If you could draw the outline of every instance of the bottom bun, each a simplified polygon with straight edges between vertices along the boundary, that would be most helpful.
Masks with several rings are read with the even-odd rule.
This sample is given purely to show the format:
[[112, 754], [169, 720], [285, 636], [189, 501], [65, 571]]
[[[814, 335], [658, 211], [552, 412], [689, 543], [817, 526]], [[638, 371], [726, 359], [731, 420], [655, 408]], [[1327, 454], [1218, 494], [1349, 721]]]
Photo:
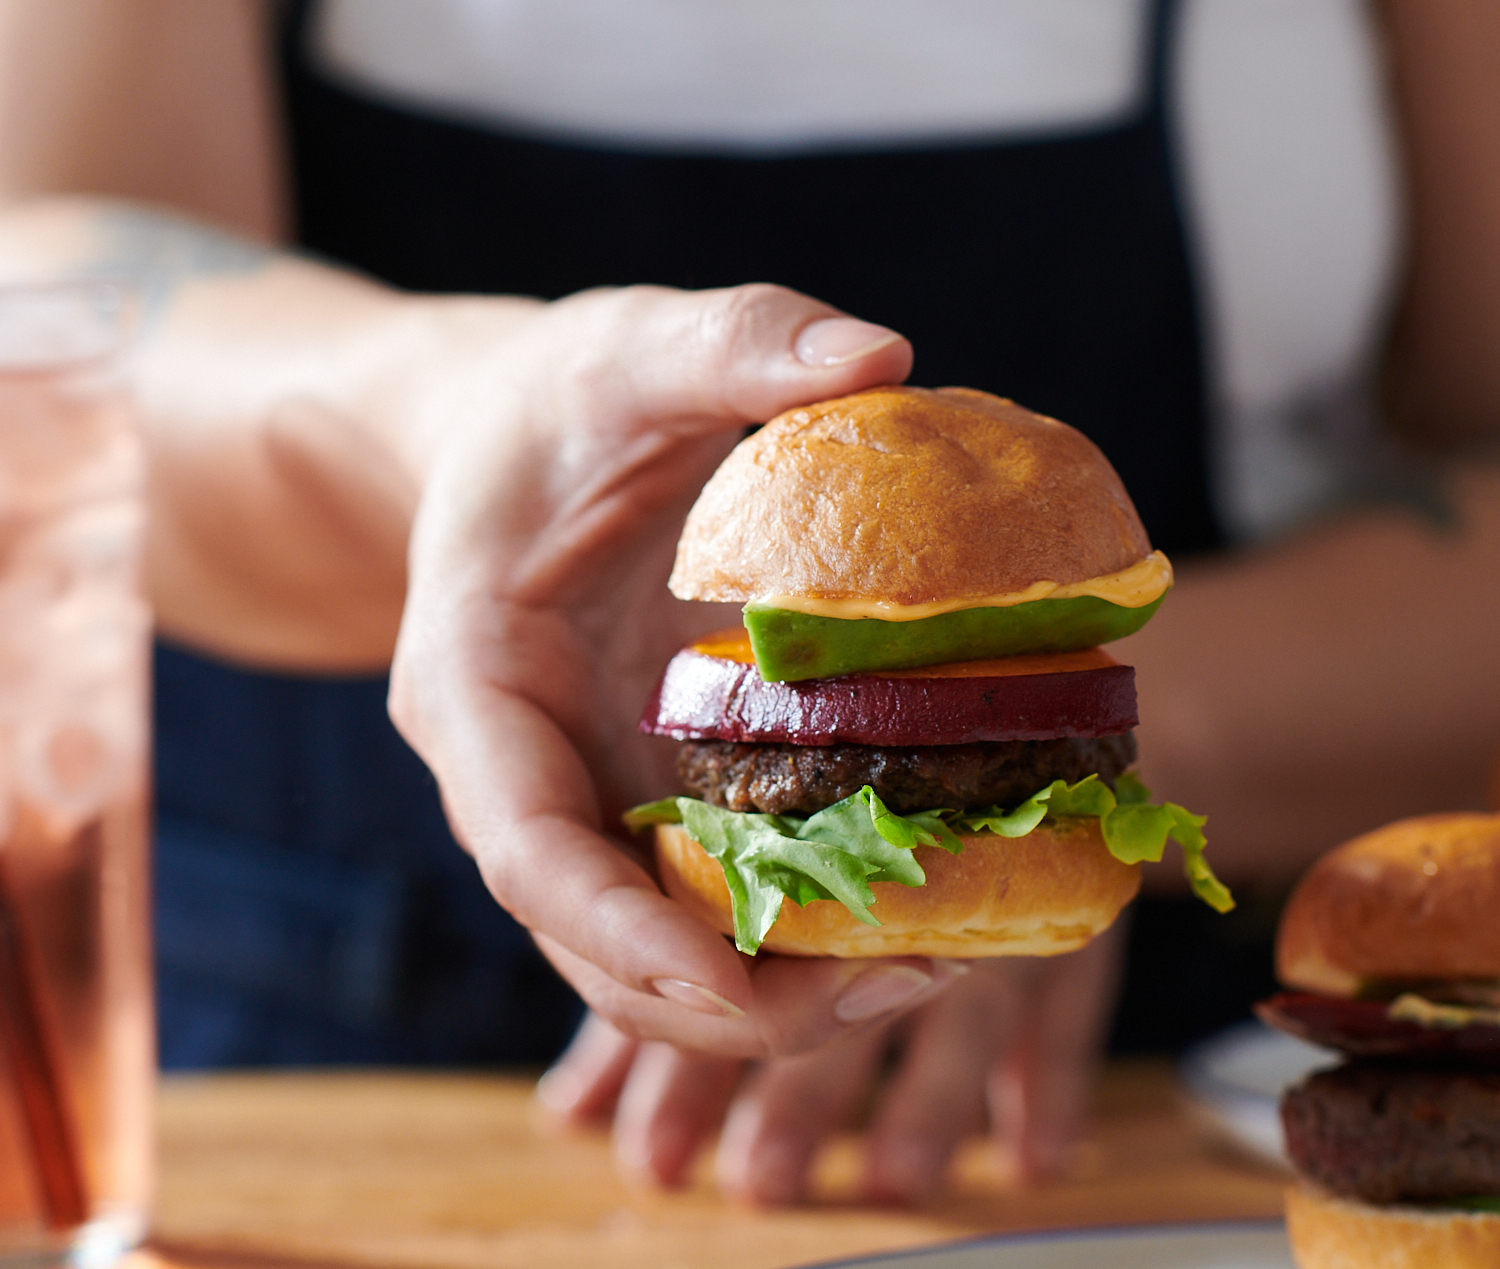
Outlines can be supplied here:
[[1500, 1215], [1398, 1205], [1382, 1206], [1331, 1196], [1306, 1184], [1287, 1190], [1287, 1228], [1295, 1263], [1302, 1269], [1495, 1269], [1500, 1265]]
[[[1009, 839], [992, 834], [962, 838], [965, 849], [958, 856], [936, 847], [918, 847], [915, 854], [928, 879], [923, 887], [876, 882], [871, 913], [883, 924], [871, 927], [855, 919], [841, 903], [821, 899], [801, 908], [787, 899], [762, 946], [780, 953], [857, 958], [902, 955], [969, 957], [1052, 955], [1077, 950], [1110, 925], [1140, 887], [1139, 865], [1122, 864], [1108, 852], [1094, 818], [1059, 823], [1049, 821], [1025, 837]], [[721, 867], [680, 825], [661, 825], [656, 830], [657, 858], [664, 889], [723, 933], [733, 933], [729, 895]]]

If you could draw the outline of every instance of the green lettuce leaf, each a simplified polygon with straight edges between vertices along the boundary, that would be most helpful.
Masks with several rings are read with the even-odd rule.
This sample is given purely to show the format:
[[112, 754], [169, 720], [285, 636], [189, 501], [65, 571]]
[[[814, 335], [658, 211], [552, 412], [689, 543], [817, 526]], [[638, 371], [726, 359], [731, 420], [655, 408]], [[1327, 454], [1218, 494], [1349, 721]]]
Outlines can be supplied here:
[[[778, 916], [785, 891], [768, 877], [764, 868], [757, 868], [753, 849], [764, 838], [782, 837], [773, 817], [729, 812], [686, 797], [677, 799], [683, 825], [706, 852], [720, 863], [730, 892], [736, 944], [743, 949], [757, 948]], [[815, 888], [811, 878], [805, 879], [808, 894]]]
[[950, 826], [959, 834], [973, 835], [987, 831], [1009, 838], [1024, 837], [1036, 828], [1048, 814], [1047, 800], [1052, 791], [1050, 787], [1028, 799], [1013, 811], [1007, 813], [997, 806], [981, 811], [954, 816]]
[[840, 852], [850, 852], [873, 867], [866, 875], [870, 880], [893, 881], [909, 886], [922, 886], [926, 879], [912, 852], [917, 844], [936, 845], [939, 841], [932, 832], [889, 811], [868, 785], [860, 792], [813, 815], [796, 829], [797, 839], [809, 850], [829, 849]]
[[685, 796], [633, 808], [624, 818], [632, 830], [658, 823], [681, 823], [723, 870], [731, 899], [736, 946], [753, 955], [779, 914], [783, 900], [789, 899], [801, 906], [816, 900], [837, 900], [862, 922], [879, 925], [869, 909], [876, 899], [869, 886], [874, 880], [920, 887], [927, 880], [912, 851], [919, 844], [961, 849], [961, 843], [934, 812], [906, 818], [891, 813], [869, 786], [806, 819], [725, 810]]
[[935, 809], [902, 816], [888, 809], [870, 786], [807, 818], [728, 811], [688, 797], [667, 798], [633, 808], [622, 818], [632, 832], [654, 824], [680, 823], [723, 869], [731, 900], [737, 948], [754, 955], [787, 899], [801, 906], [817, 900], [840, 901], [858, 920], [875, 926], [873, 882], [892, 882], [913, 887], [924, 885], [926, 877], [913, 852], [919, 844], [961, 853], [961, 836], [989, 832], [1007, 838], [1025, 837], [1049, 816], [1097, 816], [1107, 848], [1125, 863], [1161, 860], [1168, 837], [1183, 850], [1185, 872], [1195, 893], [1221, 913], [1233, 907], [1233, 898], [1213, 874], [1204, 857], [1203, 818], [1175, 804], [1153, 805], [1148, 789], [1131, 773], [1123, 774], [1113, 791], [1093, 774], [1072, 785], [1058, 779], [1009, 812], [997, 806], [969, 812]]
[[1195, 895], [1222, 914], [1234, 908], [1233, 896], [1214, 875], [1204, 856], [1206, 840], [1202, 830], [1207, 820], [1174, 803], [1152, 804], [1148, 788], [1129, 771], [1118, 777], [1113, 791], [1093, 774], [1072, 785], [1058, 779], [1008, 814], [998, 807], [953, 816], [949, 824], [961, 835], [992, 831], [1007, 836], [1025, 836], [1046, 816], [1098, 816], [1102, 835], [1111, 854], [1125, 863], [1160, 862], [1169, 838], [1177, 842], [1183, 851], [1184, 872]]
[[1151, 802], [1150, 792], [1134, 771], [1126, 771], [1115, 779], [1115, 795], [1118, 805], [1131, 805]]
[[675, 796], [633, 807], [622, 815], [622, 821], [628, 830], [633, 833], [657, 824], [677, 824], [682, 822], [682, 814], [678, 805], [680, 798]]
[[1095, 775], [1090, 775], [1070, 786], [1062, 780], [1055, 781], [1045, 790], [1048, 813], [1057, 816], [1104, 817], [1116, 808], [1116, 799], [1112, 790]]

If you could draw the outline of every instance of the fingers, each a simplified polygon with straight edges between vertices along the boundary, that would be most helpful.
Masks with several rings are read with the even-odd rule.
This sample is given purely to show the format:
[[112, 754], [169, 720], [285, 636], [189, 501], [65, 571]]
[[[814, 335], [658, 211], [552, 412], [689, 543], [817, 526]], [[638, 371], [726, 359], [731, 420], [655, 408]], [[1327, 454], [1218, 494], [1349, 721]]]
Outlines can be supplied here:
[[737, 1060], [711, 1057], [656, 1042], [640, 1046], [623, 1088], [614, 1125], [615, 1155], [627, 1173], [640, 1181], [674, 1187], [683, 1183], [692, 1160], [722, 1121], [744, 1064]]
[[549, 1112], [565, 1122], [576, 1125], [602, 1122], [612, 1114], [639, 1046], [591, 1011], [565, 1051], [540, 1079], [535, 1089], [538, 1102]]
[[[575, 748], [539, 707], [512, 694], [486, 691], [482, 673], [464, 678], [440, 676], [425, 689], [442, 718], [425, 756], [440, 776], [446, 808], [457, 834], [476, 859], [491, 893], [523, 924], [604, 971], [629, 991], [668, 1003], [655, 983], [687, 983], [699, 1007], [724, 1018], [740, 1017], [752, 1004], [746, 970], [729, 943], [681, 906], [662, 895], [643, 867], [598, 832], [590, 776]], [[673, 1013], [691, 1014], [679, 999], [670, 1003]], [[605, 1017], [621, 1020], [606, 1007]]]
[[[755, 996], [814, 986], [843, 990], [823, 997], [832, 1020], [820, 1033], [822, 1048], [765, 1062], [741, 1082], [741, 1062], [653, 1043], [634, 1048], [612, 1027], [582, 1037], [560, 1067], [577, 1066], [575, 1097], [601, 1105], [620, 1088], [614, 1140], [623, 1166], [635, 1176], [670, 1186], [681, 1183], [694, 1156], [723, 1119], [716, 1159], [716, 1177], [727, 1194], [766, 1205], [804, 1198], [815, 1153], [827, 1137], [857, 1122], [879, 1088], [865, 1141], [865, 1192], [881, 1201], [920, 1202], [936, 1193], [958, 1145], [985, 1125], [987, 1108], [999, 1137], [1013, 1150], [1022, 1178], [1035, 1181], [1060, 1169], [1081, 1125], [1093, 1069], [1116, 985], [1120, 936], [1116, 933], [1069, 957], [984, 960], [971, 965], [931, 961], [924, 972], [915, 961], [845, 963], [843, 977], [827, 975], [840, 964], [771, 957], [754, 965], [750, 979]], [[854, 1022], [838, 1016], [838, 1002], [856, 1002], [856, 1013], [878, 1006], [890, 983], [926, 973], [932, 979], [914, 995]], [[665, 1009], [666, 1002], [646, 1000], [634, 1026], [655, 1027], [648, 1008]], [[895, 1045], [901, 1054], [883, 1089], [879, 1089], [885, 1056]], [[629, 1075], [620, 1079], [620, 1054], [633, 1054]], [[582, 972], [621, 989], [591, 965]]]
[[759, 960], [752, 974], [756, 1016], [767, 1056], [792, 1055], [808, 1052], [853, 1031], [900, 1016], [949, 989], [967, 970], [963, 963], [935, 958], [905, 957], [874, 960], [845, 960], [771, 956]]
[[[909, 961], [839, 964], [771, 957], [761, 966], [774, 981], [767, 994], [796, 990], [799, 967], [826, 976], [829, 968], [844, 971], [831, 981], [844, 987], [830, 1008], [842, 1038], [813, 1056], [772, 1062], [735, 1105], [718, 1158], [722, 1183], [734, 1193], [756, 1202], [786, 1202], [803, 1191], [808, 1163], [819, 1143], [862, 1106], [892, 1018], [900, 1017], [901, 1005], [917, 999], [930, 1000], [965, 970], [963, 966], [941, 961], [928, 974]], [[538, 1085], [537, 1097], [550, 1111], [576, 1123], [589, 1121], [615, 1107], [615, 1148], [624, 1170], [639, 1178], [667, 1186], [680, 1184], [699, 1149], [724, 1120], [743, 1065], [740, 1061], [658, 1043], [637, 1044], [592, 1012], [568, 1049]], [[612, 982], [585, 964], [580, 971]]]
[[555, 305], [548, 317], [556, 326], [539, 334], [554, 355], [547, 368], [569, 404], [587, 400], [613, 420], [666, 422], [676, 431], [690, 434], [764, 420], [793, 406], [906, 378], [913, 360], [910, 345], [897, 333], [848, 316], [819, 301], [781, 287], [757, 284], [712, 291], [682, 292], [650, 287], [586, 293]]
[[[1112, 932], [1070, 957], [982, 960], [949, 981], [948, 990], [922, 996], [920, 1006], [897, 1019], [901, 1055], [876, 1104], [865, 1140], [865, 1191], [877, 1201], [923, 1201], [940, 1190], [949, 1161], [963, 1140], [984, 1128], [988, 1109], [999, 1134], [1013, 1151], [1022, 1177], [1034, 1181], [1059, 1171], [1081, 1127], [1093, 1072], [1117, 985], [1121, 936]], [[820, 1140], [850, 1122], [871, 1093], [881, 1056], [892, 1037], [889, 1018], [877, 1027], [803, 1057], [767, 1063], [734, 1101], [720, 1146], [718, 1170], [721, 1185], [739, 1196], [762, 1202], [788, 1202], [802, 1195], [811, 1158]]]
[[[622, 982], [612, 973], [545, 935], [534, 934], [535, 943], [582, 998], [587, 1006], [619, 1032], [638, 1041], [665, 1041], [701, 1052], [726, 1057], [758, 1056], [764, 1049], [755, 1026], [744, 1010], [736, 1014], [715, 1008], [712, 1001], [672, 1000], [652, 990], [636, 990]], [[748, 1006], [752, 1001], [747, 978], [747, 989], [741, 996]]]
[[1023, 1022], [1024, 982], [1030, 967], [994, 960], [976, 963], [969, 977], [927, 1005], [910, 1021], [903, 1058], [880, 1100], [865, 1141], [865, 1191], [876, 1200], [907, 1202], [925, 1201], [940, 1188], [948, 1163], [960, 1143], [986, 1126], [986, 1086], [997, 1057], [1016, 1041]]
[[541, 934], [535, 941], [587, 1003], [621, 1032], [642, 1040], [661, 1040], [722, 1057], [758, 1058], [807, 1052], [876, 1023], [892, 1020], [942, 992], [963, 972], [963, 966], [948, 961], [905, 958], [887, 961], [847, 961], [762, 955], [749, 963], [747, 1007], [742, 1015], [728, 1016], [691, 996], [681, 1000], [631, 989], [599, 966]]
[[724, 1191], [743, 1200], [761, 1204], [794, 1202], [805, 1194], [809, 1167], [818, 1146], [830, 1135], [851, 1122], [865, 1101], [889, 1037], [889, 1026], [878, 1026], [855, 1033], [836, 1045], [802, 1057], [778, 1060], [762, 1067], [735, 1099], [726, 1118], [715, 1161], [716, 1178]]
[[1008, 1145], [1021, 1179], [1035, 1182], [1061, 1173], [1085, 1119], [1093, 1080], [1117, 991], [1123, 951], [1123, 923], [1118, 923], [1083, 950], [1045, 962], [1031, 986], [1025, 1009], [1026, 1022], [1017, 1045], [994, 1069], [990, 1089], [991, 1115], [999, 1137]]
[[627, 1173], [648, 1182], [666, 1186], [680, 1185], [703, 1142], [719, 1128], [743, 1064], [735, 1059], [714, 1058], [658, 1043], [641, 1045], [591, 1012], [562, 1056], [538, 1081], [536, 1100], [553, 1115], [572, 1125], [596, 1124], [612, 1116], [616, 1154]]
[[[892, 1021], [886, 1016], [872, 1025], [853, 1026], [839, 1039], [810, 1054], [766, 1062], [735, 1092], [742, 1064], [649, 1043], [640, 1048], [627, 1079], [615, 1123], [616, 1148], [623, 1165], [634, 1174], [668, 1185], [680, 1183], [692, 1158], [722, 1118], [724, 1123], [716, 1158], [716, 1177], [725, 1192], [760, 1205], [792, 1202], [805, 1195], [810, 1165], [819, 1146], [831, 1135], [855, 1121], [869, 1099], [891, 1036]], [[875, 1197], [909, 1199], [934, 1190], [955, 1143], [982, 1124], [985, 1079], [993, 1058], [994, 1033], [1005, 1028], [979, 1026], [987, 992], [948, 1008], [949, 992], [928, 1000], [915, 1063], [909, 1049], [905, 1067], [887, 1097], [886, 1121], [871, 1149], [894, 1149], [921, 1157], [897, 1167], [894, 1176], [920, 1175], [920, 1184], [881, 1184], [871, 1188]], [[933, 1010], [940, 1016], [939, 1026], [927, 1025]]]

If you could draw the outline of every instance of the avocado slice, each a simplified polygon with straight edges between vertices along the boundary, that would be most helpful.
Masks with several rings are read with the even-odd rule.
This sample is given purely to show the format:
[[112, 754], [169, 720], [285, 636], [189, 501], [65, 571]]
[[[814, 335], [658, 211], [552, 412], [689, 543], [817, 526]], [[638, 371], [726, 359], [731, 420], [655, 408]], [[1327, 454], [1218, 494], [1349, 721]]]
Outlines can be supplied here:
[[1043, 599], [1009, 606], [969, 608], [911, 621], [894, 622], [871, 618], [844, 619], [819, 616], [752, 603], [745, 605], [743, 616], [760, 675], [767, 682], [790, 681], [1039, 652], [1063, 652], [1083, 649], [1127, 636], [1145, 625], [1165, 597], [1165, 592], [1150, 604], [1130, 609], [1093, 596]]

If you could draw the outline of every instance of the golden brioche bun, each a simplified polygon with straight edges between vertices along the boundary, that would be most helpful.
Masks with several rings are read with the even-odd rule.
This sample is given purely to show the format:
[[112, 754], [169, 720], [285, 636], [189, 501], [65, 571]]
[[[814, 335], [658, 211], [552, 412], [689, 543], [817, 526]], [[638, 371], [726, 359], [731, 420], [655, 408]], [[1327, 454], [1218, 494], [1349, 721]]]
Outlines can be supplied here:
[[687, 518], [670, 581], [671, 592], [682, 599], [742, 602], [779, 595], [917, 604], [1015, 593], [1041, 580], [1069, 584], [1124, 570], [1150, 553], [1150, 544], [1130, 498], [1104, 455], [1079, 431], [974, 389], [887, 387], [788, 411], [742, 442], [713, 475]]
[[[856, 958], [902, 955], [957, 957], [1051, 955], [1076, 950], [1110, 925], [1140, 887], [1139, 866], [1123, 864], [1108, 853], [1094, 818], [1047, 822], [1025, 837], [1009, 839], [990, 834], [962, 838], [966, 850], [956, 856], [936, 847], [917, 847], [917, 858], [928, 878], [921, 888], [878, 882], [871, 887], [877, 897], [871, 912], [883, 923], [877, 927], [860, 923], [837, 901], [816, 901], [803, 908], [787, 900], [763, 944], [767, 950], [792, 954]], [[656, 828], [656, 854], [666, 893], [686, 904], [722, 933], [733, 933], [729, 896], [721, 867], [680, 825], [661, 825]]]
[[1298, 1269], [1496, 1269], [1500, 1264], [1500, 1215], [1395, 1205], [1381, 1206], [1330, 1196], [1305, 1184], [1287, 1190], [1286, 1218], [1289, 1239]]
[[1276, 951], [1277, 975], [1286, 986], [1337, 996], [1355, 996], [1364, 980], [1500, 979], [1500, 814], [1434, 814], [1400, 821], [1350, 841], [1319, 859], [1294, 890], [1281, 920]]

